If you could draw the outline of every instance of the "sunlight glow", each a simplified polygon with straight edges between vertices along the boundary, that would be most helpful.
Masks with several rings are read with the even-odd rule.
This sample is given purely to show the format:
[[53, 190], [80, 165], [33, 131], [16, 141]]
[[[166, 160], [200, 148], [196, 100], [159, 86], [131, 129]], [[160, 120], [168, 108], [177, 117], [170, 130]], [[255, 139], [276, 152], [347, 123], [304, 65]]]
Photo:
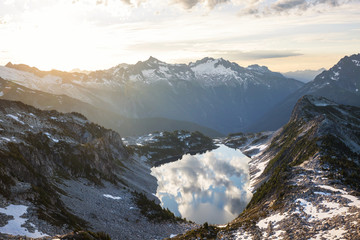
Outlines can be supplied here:
[[[333, 65], [335, 60], [345, 55], [360, 52], [360, 3], [356, 1], [333, 8], [324, 9], [319, 13], [320, 6], [302, 13], [297, 14], [286, 12], [276, 15], [253, 16], [249, 15], [240, 16], [239, 12], [252, 5], [248, 2], [234, 0], [225, 4], [211, 5], [205, 0], [191, 7], [178, 2], [154, 0], [140, 1], [117, 1], [113, 0], [103, 1], [80, 0], [68, 1], [23, 0], [13, 1], [8, 0], [0, 3], [0, 46], [0, 64], [5, 64], [9, 61], [28, 64], [44, 70], [54, 69], [69, 70], [76, 68], [92, 70], [108, 68], [121, 63], [134, 63], [152, 56], [170, 63], [186, 63], [206, 57], [222, 57], [244, 66], [256, 63], [264, 65], [275, 71], [285, 71], [309, 68], [316, 69]], [[276, 1], [268, 2], [262, 2], [268, 7]]]

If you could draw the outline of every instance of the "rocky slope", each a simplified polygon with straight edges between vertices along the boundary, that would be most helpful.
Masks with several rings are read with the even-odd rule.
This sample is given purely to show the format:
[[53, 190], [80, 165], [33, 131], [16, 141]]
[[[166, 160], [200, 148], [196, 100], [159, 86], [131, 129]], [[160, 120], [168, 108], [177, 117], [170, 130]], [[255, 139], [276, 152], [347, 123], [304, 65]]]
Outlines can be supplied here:
[[[90, 122], [82, 115], [78, 113], [63, 114], [55, 111], [43, 111], [19, 102], [0, 100], [0, 233], [38, 237], [66, 233], [76, 229], [87, 229], [106, 232], [114, 239], [130, 239], [163, 238], [184, 231], [190, 225], [174, 222], [168, 213], [150, 204], [154, 209], [149, 210], [156, 219], [166, 219], [161, 223], [153, 222], [141, 213], [142, 205], [138, 204], [137, 198], [133, 191], [141, 192], [153, 199], [152, 193], [156, 191], [156, 179], [150, 175], [150, 169], [144, 162], [129, 154], [118, 133]], [[0, 235], [1, 240], [11, 237]]]
[[322, 237], [334, 239], [354, 239], [359, 238], [358, 222], [360, 218], [360, 200], [358, 196], [360, 177], [359, 155], [360, 151], [360, 108], [340, 105], [325, 99], [305, 95], [296, 105], [289, 123], [275, 136], [270, 145], [252, 164], [266, 163], [264, 170], [255, 175], [259, 177], [253, 182], [256, 192], [245, 212], [241, 214], [239, 218], [230, 223], [229, 228], [218, 235], [220, 239], [229, 236], [239, 236], [241, 240], [246, 236], [251, 236], [258, 240], [265, 237], [269, 239], [318, 239]]
[[290, 95], [283, 101], [263, 115], [259, 121], [255, 122], [248, 130], [253, 131], [276, 130], [286, 123], [289, 119], [293, 108], [298, 100], [303, 96], [309, 94], [317, 96], [322, 96], [341, 104], [360, 106], [360, 54], [355, 54], [350, 56], [346, 56], [331, 68], [316, 76], [314, 80], [308, 83]]
[[230, 134], [225, 138], [220, 138], [218, 141], [224, 144], [229, 147], [242, 150], [241, 151], [241, 152], [251, 158], [253, 158], [260, 154], [268, 145], [268, 143], [272, 137], [274, 133], [275, 132], [269, 131], [268, 132], [250, 133], [236, 133]]
[[178, 238], [193, 239], [199, 235], [220, 239], [359, 239], [360, 203], [359, 191], [360, 181], [360, 108], [350, 106], [340, 105], [324, 98], [311, 96], [305, 96], [299, 100], [294, 109], [290, 121], [282, 128], [276, 132], [266, 148], [249, 163], [252, 177], [251, 182], [254, 194], [252, 199], [243, 213], [226, 226], [212, 228], [211, 231], [203, 227], [199, 230], [190, 232]]
[[151, 57], [146, 61], [137, 63], [133, 65], [122, 64], [107, 70], [92, 72], [88, 74], [76, 73], [70, 73], [55, 71], [43, 72], [25, 65], [17, 65], [9, 64], [4, 67], [0, 67], [0, 77], [13, 81], [29, 88], [51, 93], [71, 96], [102, 109], [106, 109], [130, 118], [165, 118], [193, 122], [216, 130], [225, 133], [242, 131], [253, 122], [259, 119], [262, 113], [268, 110], [277, 104], [287, 96], [301, 87], [303, 83], [285, 77], [262, 66], [254, 65], [244, 68], [234, 63], [221, 59], [206, 58], [189, 64], [168, 64]]
[[156, 132], [145, 136], [124, 138], [124, 140], [129, 150], [130, 150], [146, 160], [151, 166], [157, 166], [180, 159], [185, 154], [192, 154], [192, 155], [214, 149], [218, 147], [211, 138], [206, 136], [199, 132], [177, 131], [172, 132]]

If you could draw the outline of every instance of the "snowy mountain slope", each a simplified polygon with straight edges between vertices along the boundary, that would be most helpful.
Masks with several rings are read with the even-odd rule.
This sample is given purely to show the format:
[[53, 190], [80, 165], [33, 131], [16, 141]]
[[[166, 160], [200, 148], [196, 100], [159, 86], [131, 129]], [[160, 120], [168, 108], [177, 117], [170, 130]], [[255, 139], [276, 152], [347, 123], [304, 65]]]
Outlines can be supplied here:
[[256, 122], [247, 130], [252, 131], [276, 130], [288, 121], [292, 110], [298, 99], [307, 94], [325, 97], [341, 104], [360, 106], [360, 61], [360, 54], [355, 54], [351, 56], [342, 58], [338, 63], [328, 70], [323, 72], [317, 76], [316, 76], [314, 80], [308, 83], [290, 95], [283, 101], [270, 110], [261, 117], [259, 121]]
[[87, 103], [81, 101], [77, 99], [72, 98], [66, 95], [58, 95], [30, 89], [21, 85], [0, 78], [0, 98], [3, 99], [18, 101], [31, 105], [44, 110], [56, 110], [62, 112], [68, 113], [73, 112], [78, 112], [83, 114], [93, 122], [100, 123], [106, 127], [119, 131], [119, 127], [121, 123], [127, 120], [127, 118], [109, 111], [102, 109], [97, 108]]
[[[311, 96], [306, 96], [299, 100], [293, 112], [289, 123], [276, 133], [269, 147], [259, 156], [251, 161], [259, 163], [264, 162], [266, 167], [261, 172], [254, 175], [258, 179], [252, 179], [256, 192], [246, 211], [231, 223], [229, 230], [220, 231], [218, 238], [242, 239], [246, 235], [257, 238], [278, 239], [294, 238], [299, 239], [318, 239], [322, 237], [334, 239], [355, 239], [359, 237], [357, 225], [360, 220], [359, 176], [360, 164], [359, 160], [360, 154], [360, 109], [355, 107], [339, 105], [324, 98]], [[249, 219], [254, 223], [246, 224]]]
[[[10, 235], [25, 235], [32, 237], [67, 233], [76, 229], [88, 229], [94, 231], [101, 231], [109, 233], [112, 239], [131, 239], [134, 235], [141, 239], [167, 238], [171, 233], [178, 233], [190, 228], [191, 224], [177, 222], [167, 213], [167, 218], [160, 219], [160, 223], [151, 221], [141, 213], [134, 191], [140, 192], [151, 198], [156, 189], [156, 179], [150, 175], [150, 169], [145, 163], [135, 156], [129, 154], [128, 149], [124, 146], [119, 134], [89, 121], [79, 113], [69, 113], [65, 114], [54, 111], [43, 111], [20, 102], [0, 100], [0, 239], [21, 239]], [[162, 217], [165, 213], [157, 207], [150, 208], [153, 215]], [[157, 205], [149, 200], [143, 200], [148, 204]], [[14, 222], [14, 217], [19, 222]]]
[[[67, 73], [56, 71], [42, 72], [33, 68], [10, 64], [5, 67], [0, 68], [0, 77], [42, 91], [71, 96], [96, 106], [130, 118], [165, 118], [193, 122], [216, 130], [224, 133], [241, 131], [260, 117], [261, 113], [276, 105], [287, 96], [301, 87], [303, 83], [295, 80], [286, 78], [280, 74], [272, 72], [266, 68], [255, 65], [244, 68], [235, 63], [220, 59], [207, 58], [188, 64], [168, 64], [151, 57], [146, 61], [137, 63], [133, 65], [121, 64], [110, 69], [92, 72], [88, 74], [74, 73]], [[57, 79], [49, 81], [46, 85], [47, 79]]]
[[[340, 105], [324, 98], [307, 95], [301, 98], [297, 103], [292, 113], [290, 121], [273, 135], [271, 140], [260, 154], [253, 156], [249, 163], [251, 174], [251, 187], [254, 193], [253, 198], [241, 215], [225, 226], [219, 226], [212, 228], [204, 226], [198, 230], [189, 232], [175, 239], [195, 239], [199, 236], [215, 239], [360, 239], [359, 229], [360, 213], [360, 173], [360, 108], [352, 106]], [[235, 144], [241, 142], [234, 138]]]

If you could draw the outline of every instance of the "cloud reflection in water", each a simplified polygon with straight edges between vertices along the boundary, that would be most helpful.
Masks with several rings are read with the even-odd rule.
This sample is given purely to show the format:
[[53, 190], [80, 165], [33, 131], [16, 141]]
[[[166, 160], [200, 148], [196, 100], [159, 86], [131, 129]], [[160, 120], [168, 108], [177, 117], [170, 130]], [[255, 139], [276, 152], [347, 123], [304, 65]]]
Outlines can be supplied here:
[[220, 145], [218, 149], [202, 154], [192, 156], [188, 154], [183, 156], [181, 160], [163, 165], [156, 168], [152, 168], [152, 174], [157, 178], [158, 182], [157, 197], [161, 200], [163, 207], [168, 208], [177, 215], [199, 223], [208, 222], [214, 224], [224, 224], [238, 216], [250, 200], [253, 194], [248, 190], [249, 180], [248, 158], [239, 151], [229, 148], [224, 145]]

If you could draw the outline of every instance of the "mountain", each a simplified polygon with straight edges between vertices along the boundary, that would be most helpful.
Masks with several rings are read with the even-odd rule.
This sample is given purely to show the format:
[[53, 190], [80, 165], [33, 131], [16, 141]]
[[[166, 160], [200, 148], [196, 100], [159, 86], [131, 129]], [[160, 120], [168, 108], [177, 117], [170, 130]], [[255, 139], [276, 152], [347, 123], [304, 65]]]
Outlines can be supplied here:
[[303, 70], [293, 71], [282, 73], [285, 77], [292, 78], [299, 80], [305, 83], [312, 81], [315, 77], [327, 69], [324, 68], [321, 68], [317, 70]]
[[263, 115], [261, 119], [248, 128], [248, 131], [255, 131], [253, 132], [268, 130], [276, 130], [288, 121], [292, 110], [298, 99], [305, 95], [309, 94], [317, 96], [322, 96], [341, 104], [360, 106], [360, 54], [354, 54], [349, 57], [347, 56], [341, 59], [338, 63], [328, 70], [323, 72], [317, 76], [316, 76], [314, 80], [308, 83], [290, 95], [283, 101]]
[[340, 105], [325, 98], [306, 95], [299, 100], [294, 108], [289, 122], [275, 133], [265, 149], [258, 155], [252, 158], [250, 162], [251, 187], [254, 194], [246, 209], [239, 216], [225, 226], [215, 227], [204, 226], [196, 231], [191, 231], [174, 239], [194, 239], [198, 236], [220, 239], [359, 239], [358, 223], [360, 219], [360, 120], [360, 108], [346, 105]]
[[152, 193], [156, 191], [156, 179], [150, 175], [150, 168], [136, 156], [129, 153], [129, 149], [124, 145], [119, 134], [89, 121], [82, 115], [78, 113], [60, 113], [54, 110], [44, 111], [19, 102], [4, 100], [0, 100], [0, 239], [13, 239], [7, 234], [20, 235], [26, 235], [34, 238], [47, 235], [64, 234], [77, 229], [106, 232], [114, 239], [130, 239], [134, 236], [139, 239], [168, 237], [172, 233], [182, 232], [191, 225], [175, 218], [171, 213], [162, 209], [154, 202], [147, 198], [154, 199]]
[[184, 121], [180, 121], [163, 118], [155, 118], [134, 119], [125, 117], [109, 110], [99, 108], [66, 95], [58, 95], [31, 89], [7, 80], [0, 78], [0, 99], [4, 99], [18, 101], [31, 105], [44, 110], [55, 110], [66, 113], [74, 112], [78, 112], [84, 115], [91, 121], [112, 129], [120, 133], [124, 136], [148, 134], [157, 131], [173, 131], [178, 129], [190, 131], [199, 131], [211, 137], [221, 136], [222, 134], [212, 129], [204, 127], [194, 123]]
[[267, 111], [279, 103], [291, 93], [300, 88], [304, 84], [296, 80], [287, 78], [279, 73], [273, 72], [264, 66], [252, 65], [246, 68], [242, 67], [237, 64], [221, 59], [206, 58], [187, 64], [168, 64], [151, 57], [146, 61], [137, 63], [133, 65], [122, 64], [106, 70], [92, 72], [88, 74], [76, 73], [68, 73], [54, 70], [46, 72], [23, 65], [8, 64], [4, 67], [0, 67], [0, 77], [17, 83], [29, 88], [55, 94], [64, 94], [78, 99], [101, 109], [105, 109], [129, 118], [143, 119], [148, 118], [162, 118], [192, 122], [214, 129], [222, 133], [237, 132], [244, 130], [261, 116], [261, 113]]

